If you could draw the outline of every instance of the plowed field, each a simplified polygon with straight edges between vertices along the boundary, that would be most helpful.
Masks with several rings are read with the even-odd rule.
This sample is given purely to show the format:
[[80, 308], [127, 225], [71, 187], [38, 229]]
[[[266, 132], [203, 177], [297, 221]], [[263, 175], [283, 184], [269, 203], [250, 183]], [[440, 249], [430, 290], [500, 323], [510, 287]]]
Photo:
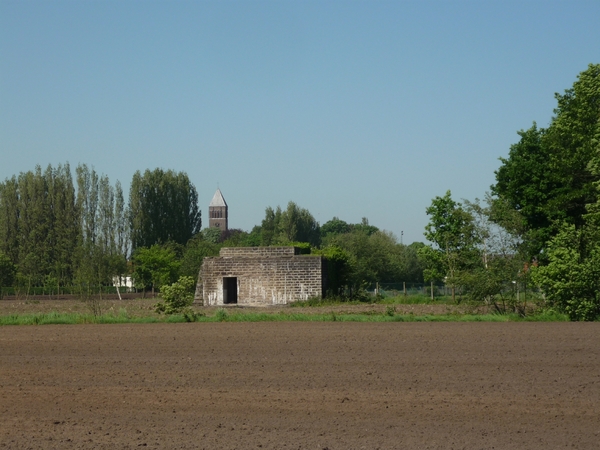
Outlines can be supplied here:
[[252, 323], [26, 326], [0, 328], [0, 448], [65, 449], [163, 448], [248, 449], [511, 449], [600, 448], [600, 323], [342, 323], [270, 322]]

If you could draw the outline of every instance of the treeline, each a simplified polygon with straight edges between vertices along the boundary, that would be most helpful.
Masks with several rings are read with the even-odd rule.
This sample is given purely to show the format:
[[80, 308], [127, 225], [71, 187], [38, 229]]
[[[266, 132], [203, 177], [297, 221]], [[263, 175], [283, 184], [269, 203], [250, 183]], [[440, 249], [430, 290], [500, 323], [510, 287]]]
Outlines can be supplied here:
[[484, 202], [455, 202], [448, 191], [444, 197], [436, 197], [427, 211], [430, 218], [425, 235], [432, 245], [420, 249], [420, 256], [426, 266], [425, 279], [444, 281], [473, 299], [495, 305], [499, 311], [511, 310], [521, 312], [523, 296], [528, 286], [540, 289], [548, 305], [568, 314], [573, 320], [595, 320], [600, 315], [600, 64], [590, 64], [587, 70], [579, 74], [577, 81], [563, 94], [555, 94], [557, 106], [548, 128], [539, 128], [535, 123], [527, 130], [519, 132], [520, 141], [511, 146], [508, 158], [501, 158], [501, 167], [495, 172], [496, 180]]
[[181, 276], [197, 277], [203, 258], [218, 255], [220, 248], [225, 247], [294, 245], [300, 247], [306, 253], [320, 254], [327, 257], [329, 268], [330, 294], [351, 298], [365, 298], [365, 288], [376, 282], [396, 282], [400, 281], [423, 282], [423, 270], [416, 251], [425, 244], [415, 243], [407, 246], [399, 243], [394, 235], [369, 224], [365, 217], [359, 224], [350, 224], [335, 217], [321, 226], [307, 209], [302, 208], [293, 202], [289, 202], [286, 209], [267, 207], [263, 221], [249, 232], [238, 229], [223, 231], [217, 228], [208, 228], [197, 234], [184, 245], [172, 243], [137, 249], [133, 257], [133, 274], [138, 284], [156, 289], [173, 282]]
[[364, 291], [365, 286], [374, 282], [423, 281], [423, 273], [416, 250], [424, 244], [401, 245], [392, 234], [369, 224], [366, 218], [359, 224], [349, 224], [335, 217], [321, 226], [307, 210], [290, 201], [286, 209], [267, 207], [263, 221], [249, 232], [237, 229], [225, 231], [215, 228], [201, 230], [201, 215], [197, 191], [186, 174], [158, 169], [135, 173], [131, 182], [128, 202], [124, 198], [120, 182], [112, 184], [106, 175], [100, 175], [86, 165], [77, 166], [73, 180], [70, 166], [66, 164], [44, 169], [40, 167], [0, 182], [0, 286], [12, 286], [25, 293], [42, 286], [46, 292], [73, 292], [88, 295], [101, 286], [112, 286], [116, 279], [132, 275], [136, 288], [157, 290], [185, 275], [196, 278], [204, 257], [217, 255], [222, 246], [298, 245], [308, 252], [325, 254], [330, 262], [334, 293], [355, 296]]
[[0, 286], [14, 286], [27, 292], [32, 288], [42, 286], [49, 291], [59, 292], [66, 287], [76, 287], [80, 293], [102, 285], [112, 285], [114, 277], [123, 277], [131, 272], [131, 253], [147, 245], [171, 242], [182, 245], [200, 231], [201, 221], [197, 203], [197, 193], [186, 174], [158, 169], [135, 174], [131, 185], [129, 201], [125, 201], [122, 188], [118, 181], [113, 185], [106, 175], [100, 175], [85, 165], [77, 166], [74, 181], [69, 163], [55, 168], [49, 166], [44, 170], [38, 166], [33, 170], [5, 180], [0, 185]]

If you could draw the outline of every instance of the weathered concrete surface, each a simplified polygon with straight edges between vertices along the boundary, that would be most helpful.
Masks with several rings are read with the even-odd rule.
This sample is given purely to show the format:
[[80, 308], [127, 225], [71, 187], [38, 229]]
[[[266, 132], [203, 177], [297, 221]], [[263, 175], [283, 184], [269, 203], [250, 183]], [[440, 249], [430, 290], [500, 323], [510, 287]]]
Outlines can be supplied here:
[[255, 306], [279, 305], [323, 296], [325, 275], [325, 266], [321, 256], [309, 255], [299, 255], [295, 247], [248, 247], [244, 248], [222, 248], [219, 257], [205, 258], [199, 276], [199, 282], [196, 292], [196, 301], [200, 300], [200, 284], [202, 284], [202, 301], [205, 306], [223, 305], [227, 302], [225, 278], [236, 278], [237, 304]]

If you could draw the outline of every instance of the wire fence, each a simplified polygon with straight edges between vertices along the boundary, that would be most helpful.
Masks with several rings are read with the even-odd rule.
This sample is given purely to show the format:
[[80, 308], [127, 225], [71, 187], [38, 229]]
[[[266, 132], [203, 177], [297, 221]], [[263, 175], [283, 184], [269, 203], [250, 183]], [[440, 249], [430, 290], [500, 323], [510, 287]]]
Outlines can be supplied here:
[[60, 299], [76, 297], [100, 296], [113, 297], [127, 296], [129, 297], [133, 294], [138, 294], [136, 290], [131, 288], [99, 285], [66, 285], [58, 287], [54, 286], [50, 287], [46, 286], [20, 287], [0, 287], [0, 299], [52, 299]]
[[374, 295], [381, 295], [384, 297], [411, 296], [426, 296], [433, 298], [447, 296], [451, 295], [451, 289], [445, 284], [409, 282], [398, 282], [394, 283], [373, 283], [367, 290]]
[[[380, 295], [384, 297], [415, 296], [426, 296], [433, 300], [443, 297], [451, 297], [453, 293], [451, 287], [443, 283], [433, 283], [398, 282], [394, 283], [374, 283], [366, 290], [373, 295]], [[518, 299], [536, 298], [543, 295], [539, 287], [528, 285], [521, 283], [507, 282], [502, 293], [511, 295]], [[469, 293], [464, 286], [456, 286], [453, 294], [457, 297], [461, 297]]]

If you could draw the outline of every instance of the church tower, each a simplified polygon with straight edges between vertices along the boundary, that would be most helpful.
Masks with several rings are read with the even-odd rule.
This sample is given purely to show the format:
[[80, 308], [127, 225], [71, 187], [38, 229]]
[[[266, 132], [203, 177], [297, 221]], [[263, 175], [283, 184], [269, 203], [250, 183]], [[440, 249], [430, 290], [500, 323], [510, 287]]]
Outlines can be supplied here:
[[209, 228], [217, 227], [224, 231], [228, 231], [228, 207], [219, 188], [217, 189], [209, 206]]

